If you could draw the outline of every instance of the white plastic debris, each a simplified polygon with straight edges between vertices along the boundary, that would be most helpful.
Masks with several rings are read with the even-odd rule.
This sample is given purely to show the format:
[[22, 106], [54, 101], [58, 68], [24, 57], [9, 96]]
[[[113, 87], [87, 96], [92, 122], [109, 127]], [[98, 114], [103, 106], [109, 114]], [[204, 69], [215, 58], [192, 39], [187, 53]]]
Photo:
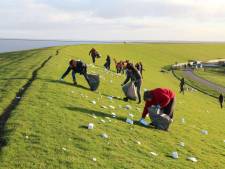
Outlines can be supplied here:
[[95, 114], [93, 114], [92, 117], [96, 119], [97, 118]]
[[113, 97], [111, 96], [106, 97], [110, 100], [113, 100]]
[[183, 142], [181, 142], [178, 144], [182, 147], [186, 146], [185, 145], [185, 143]]
[[110, 105], [109, 106], [110, 108], [114, 110], [116, 108], [114, 106]]
[[183, 118], [181, 118], [181, 123], [184, 124], [185, 124], [185, 119]]
[[28, 139], [29, 139], [29, 136], [26, 135], [25, 138]]
[[131, 112], [129, 115], [132, 119], [134, 116]]
[[194, 157], [187, 157], [187, 160], [189, 160], [193, 162], [197, 162], [198, 160]]
[[101, 136], [106, 139], [108, 139], [108, 135], [105, 133], [104, 132]]
[[63, 147], [62, 150], [66, 151], [67, 149]]
[[141, 142], [139, 141], [136, 142], [138, 143], [136, 144], [141, 145]]
[[90, 102], [93, 104], [96, 104], [96, 101], [94, 100]]
[[94, 124], [93, 123], [89, 123], [88, 125], [88, 129], [91, 130], [94, 128]]
[[132, 124], [133, 124], [133, 120], [132, 120], [128, 118], [126, 120], [127, 123]]
[[129, 110], [133, 108], [129, 105], [126, 105], [125, 108]]
[[177, 159], [179, 158], [178, 153], [176, 152], [172, 152], [171, 155], [172, 158]]
[[205, 135], [208, 135], [208, 131], [206, 130], [201, 130], [201, 133]]
[[101, 119], [100, 121], [103, 123], [105, 123], [105, 120]]
[[107, 106], [102, 105], [101, 108], [107, 109]]
[[116, 118], [117, 115], [116, 114], [112, 112], [113, 113], [111, 113], [113, 118]]
[[91, 159], [96, 162], [98, 160], [95, 158]]
[[21, 99], [21, 97], [17, 96], [16, 95], [16, 99]]
[[111, 121], [110, 117], [105, 117], [110, 123]]
[[145, 126], [149, 126], [149, 123], [144, 120], [145, 119], [141, 119], [139, 122], [143, 125]]
[[150, 152], [150, 154], [154, 156], [158, 156], [158, 154], [154, 152]]

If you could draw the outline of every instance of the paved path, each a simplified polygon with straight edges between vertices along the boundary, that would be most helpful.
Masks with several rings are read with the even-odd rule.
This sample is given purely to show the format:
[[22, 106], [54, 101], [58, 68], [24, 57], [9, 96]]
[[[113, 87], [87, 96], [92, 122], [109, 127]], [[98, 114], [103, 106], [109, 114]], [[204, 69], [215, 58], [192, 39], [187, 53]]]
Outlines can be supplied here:
[[186, 76], [195, 81], [198, 81], [199, 83], [203, 83], [202, 84], [207, 86], [210, 87], [210, 88], [215, 90], [219, 92], [219, 93], [223, 92], [221, 93], [225, 93], [225, 87], [222, 86], [209, 81], [203, 78], [198, 76], [195, 74], [194, 74], [192, 70], [185, 70], [184, 72], [185, 76]]

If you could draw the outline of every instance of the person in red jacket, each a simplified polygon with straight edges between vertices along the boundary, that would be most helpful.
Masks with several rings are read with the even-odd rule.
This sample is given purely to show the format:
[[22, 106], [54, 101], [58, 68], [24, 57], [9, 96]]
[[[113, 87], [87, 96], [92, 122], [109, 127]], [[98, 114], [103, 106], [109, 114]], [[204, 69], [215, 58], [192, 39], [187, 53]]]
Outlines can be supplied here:
[[148, 108], [149, 108], [153, 105], [158, 106], [161, 110], [162, 113], [167, 114], [172, 120], [173, 116], [173, 113], [175, 105], [175, 93], [169, 89], [163, 88], [157, 88], [149, 91], [145, 91], [144, 94], [144, 101], [146, 101], [144, 109], [142, 114], [142, 118], [140, 119], [140, 123], [146, 126], [148, 125], [146, 121], [144, 120], [146, 116], [149, 112], [148, 113]]

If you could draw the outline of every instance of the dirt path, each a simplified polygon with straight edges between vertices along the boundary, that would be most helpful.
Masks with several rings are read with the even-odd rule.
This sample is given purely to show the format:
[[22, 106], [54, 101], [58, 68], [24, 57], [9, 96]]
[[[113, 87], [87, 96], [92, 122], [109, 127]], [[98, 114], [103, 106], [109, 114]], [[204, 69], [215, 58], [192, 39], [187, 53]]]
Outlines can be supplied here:
[[184, 73], [184, 75], [195, 81], [196, 81], [206, 86], [208, 86], [208, 87], [217, 91], [220, 93], [223, 92], [221, 93], [225, 93], [225, 87], [222, 86], [209, 81], [203, 78], [198, 76], [195, 74], [194, 74], [192, 70], [186, 70], [182, 72]]

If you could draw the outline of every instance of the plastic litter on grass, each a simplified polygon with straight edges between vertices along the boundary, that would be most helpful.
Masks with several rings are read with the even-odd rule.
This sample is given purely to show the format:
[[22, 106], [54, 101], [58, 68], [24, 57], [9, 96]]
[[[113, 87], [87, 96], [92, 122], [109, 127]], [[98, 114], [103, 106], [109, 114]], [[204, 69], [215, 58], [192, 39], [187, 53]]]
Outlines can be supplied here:
[[172, 151], [171, 156], [173, 159], [178, 159], [179, 157], [179, 156], [177, 152], [173, 152]]
[[194, 157], [187, 157], [187, 160], [189, 160], [193, 162], [197, 162], [198, 160]]
[[94, 124], [93, 123], [89, 123], [88, 125], [88, 129], [91, 130], [94, 128]]
[[109, 138], [107, 134], [105, 133], [104, 132], [101, 136], [106, 139], [108, 139]]
[[126, 120], [127, 123], [132, 124], [134, 123], [133, 120], [132, 120], [128, 118]]
[[158, 154], [154, 152], [150, 152], [150, 154], [154, 156], [158, 156]]
[[185, 145], [185, 143], [183, 142], [181, 142], [178, 144], [182, 147], [186, 146]]
[[129, 110], [133, 109], [132, 108], [130, 105], [126, 105], [125, 108]]
[[201, 133], [204, 135], [208, 135], [208, 131], [206, 130], [201, 130]]

